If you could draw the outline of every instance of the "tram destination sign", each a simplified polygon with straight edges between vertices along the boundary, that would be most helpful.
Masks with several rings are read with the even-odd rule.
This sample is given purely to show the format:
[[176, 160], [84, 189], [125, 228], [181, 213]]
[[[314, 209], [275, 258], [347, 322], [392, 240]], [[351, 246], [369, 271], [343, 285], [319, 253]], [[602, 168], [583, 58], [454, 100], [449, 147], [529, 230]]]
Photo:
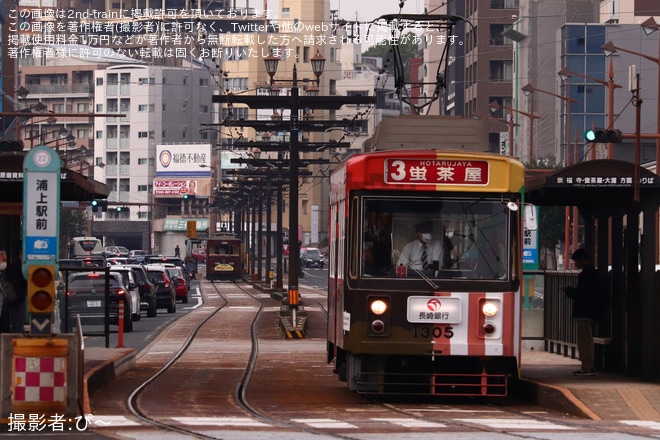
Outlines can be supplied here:
[[385, 164], [385, 182], [389, 184], [409, 184], [454, 185], [486, 185], [489, 181], [489, 162], [484, 160], [468, 160], [434, 159], [386, 159]]

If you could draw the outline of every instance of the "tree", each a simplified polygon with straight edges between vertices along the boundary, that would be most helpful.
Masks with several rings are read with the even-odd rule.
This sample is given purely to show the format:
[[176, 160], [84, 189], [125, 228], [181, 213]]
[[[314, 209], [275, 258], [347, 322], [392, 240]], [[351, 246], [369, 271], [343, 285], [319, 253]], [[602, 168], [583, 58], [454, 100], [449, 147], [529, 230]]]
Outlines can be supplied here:
[[84, 236], [87, 229], [87, 214], [86, 210], [78, 208], [61, 208], [60, 213], [60, 255], [67, 256], [67, 246], [71, 239], [75, 237]]

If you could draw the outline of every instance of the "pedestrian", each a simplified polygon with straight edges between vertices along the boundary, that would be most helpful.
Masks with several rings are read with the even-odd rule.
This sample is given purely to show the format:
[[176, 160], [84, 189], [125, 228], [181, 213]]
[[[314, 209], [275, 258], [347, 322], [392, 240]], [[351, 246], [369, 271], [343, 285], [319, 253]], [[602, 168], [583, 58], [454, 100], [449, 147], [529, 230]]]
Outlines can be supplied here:
[[576, 322], [577, 330], [577, 342], [581, 364], [581, 368], [572, 374], [578, 376], [589, 376], [595, 374], [594, 355], [594, 328], [605, 300], [601, 293], [598, 282], [597, 272], [592, 263], [589, 253], [585, 249], [581, 248], [575, 251], [571, 257], [577, 268], [581, 270], [575, 287], [570, 286], [564, 287], [565, 295], [573, 301], [572, 319]]
[[177, 244], [175, 248], [175, 257], [179, 257], [180, 259], [180, 248], [178, 244]]
[[11, 331], [9, 304], [17, 301], [16, 293], [12, 285], [9, 281], [6, 274], [7, 268], [7, 254], [5, 250], [0, 250], [0, 332], [7, 333]]
[[432, 221], [423, 221], [415, 225], [416, 237], [414, 240], [406, 244], [403, 248], [398, 259], [397, 266], [403, 266], [418, 271], [437, 270], [438, 261], [441, 261], [442, 249], [442, 242], [432, 239], [433, 225]]
[[22, 266], [22, 242], [18, 241], [14, 249], [14, 255], [12, 260], [8, 265], [6, 273], [8, 280], [12, 285], [16, 294], [16, 301], [9, 303], [10, 323], [12, 333], [23, 334], [25, 330], [26, 307], [27, 291], [27, 281], [23, 275]]

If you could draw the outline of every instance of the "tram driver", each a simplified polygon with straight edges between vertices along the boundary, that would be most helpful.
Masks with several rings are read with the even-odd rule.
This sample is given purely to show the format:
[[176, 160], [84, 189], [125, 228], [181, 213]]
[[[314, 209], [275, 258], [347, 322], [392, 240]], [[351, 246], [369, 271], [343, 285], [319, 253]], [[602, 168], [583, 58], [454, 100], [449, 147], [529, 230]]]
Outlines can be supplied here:
[[434, 239], [432, 235], [433, 229], [433, 221], [423, 221], [415, 225], [416, 238], [405, 245], [400, 253], [397, 263], [397, 267], [405, 267], [409, 270], [416, 271], [433, 271], [438, 270], [439, 261], [442, 261], [443, 246], [442, 241]]

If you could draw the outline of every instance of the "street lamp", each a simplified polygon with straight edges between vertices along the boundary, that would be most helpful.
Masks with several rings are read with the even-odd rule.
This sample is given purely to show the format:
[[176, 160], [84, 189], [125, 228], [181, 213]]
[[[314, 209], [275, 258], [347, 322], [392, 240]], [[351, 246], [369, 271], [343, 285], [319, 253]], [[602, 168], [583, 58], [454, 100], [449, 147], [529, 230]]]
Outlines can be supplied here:
[[[562, 68], [558, 73], [558, 74], [563, 81], [570, 81], [571, 76], [577, 76], [606, 86], [608, 91], [607, 112], [607, 129], [613, 129], [614, 119], [614, 89], [623, 87], [619, 84], [614, 83], [613, 61], [610, 57], [609, 74], [609, 78], [607, 81], [579, 73], [573, 72], [567, 67]], [[609, 142], [608, 147], [607, 158], [612, 159], [614, 155], [613, 152], [613, 143]], [[568, 85], [567, 90], [570, 90], [570, 82]]]
[[[568, 165], [568, 159], [570, 148], [571, 141], [570, 138], [571, 134], [570, 130], [571, 110], [571, 104], [579, 102], [580, 101], [570, 98], [570, 92], [565, 96], [564, 96], [540, 89], [536, 88], [529, 83], [522, 87], [522, 91], [525, 96], [529, 96], [532, 100], [530, 107], [531, 107], [533, 112], [533, 93], [536, 92], [543, 93], [548, 95], [553, 96], [566, 102], [567, 104], [567, 111], [566, 136], [567, 140], [566, 145], [567, 145], [566, 154], [566, 162]], [[575, 159], [577, 159], [577, 152], [575, 152]]]
[[[494, 113], [499, 110], [509, 110], [509, 119], [513, 122], [513, 114], [516, 113], [526, 116], [530, 119], [530, 136], [529, 141], [530, 155], [530, 159], [533, 160], [533, 123], [535, 119], [540, 119], [541, 117], [532, 113], [525, 112], [520, 110], [514, 109], [511, 107], [500, 105], [498, 101], [493, 101], [489, 103], [490, 111]], [[511, 155], [515, 157], [513, 146], [513, 139], [510, 139], [512, 150]], [[513, 131], [510, 127], [510, 136]]]
[[[292, 83], [290, 102], [290, 125], [289, 129], [290, 135], [290, 146], [289, 195], [290, 199], [289, 222], [290, 239], [289, 248], [289, 265], [288, 292], [289, 308], [296, 309], [299, 303], [299, 292], [298, 288], [299, 274], [299, 263], [300, 247], [298, 242], [299, 214], [298, 205], [299, 191], [298, 186], [299, 172], [299, 113], [301, 106], [301, 101], [299, 97], [299, 93], [296, 64], [293, 64]], [[276, 81], [274, 77], [277, 71], [279, 60], [272, 52], [264, 59], [265, 69], [270, 78], [271, 88]], [[318, 50], [310, 61], [313, 72], [316, 77], [317, 88], [326, 62]], [[292, 325], [296, 324], [294, 319]]]
[[[635, 55], [656, 63], [658, 70], [657, 69], [658, 83], [658, 98], [656, 114], [657, 118], [656, 127], [656, 153], [655, 157], [656, 165], [656, 174], [658, 170], [658, 164], [660, 164], [660, 54], [658, 57], [654, 57], [638, 52], [616, 46], [612, 41], [609, 41], [600, 47], [606, 57], [610, 57], [618, 51], [624, 52]], [[641, 25], [647, 35], [648, 35], [658, 29], [658, 26], [652, 17], [641, 24]]]

